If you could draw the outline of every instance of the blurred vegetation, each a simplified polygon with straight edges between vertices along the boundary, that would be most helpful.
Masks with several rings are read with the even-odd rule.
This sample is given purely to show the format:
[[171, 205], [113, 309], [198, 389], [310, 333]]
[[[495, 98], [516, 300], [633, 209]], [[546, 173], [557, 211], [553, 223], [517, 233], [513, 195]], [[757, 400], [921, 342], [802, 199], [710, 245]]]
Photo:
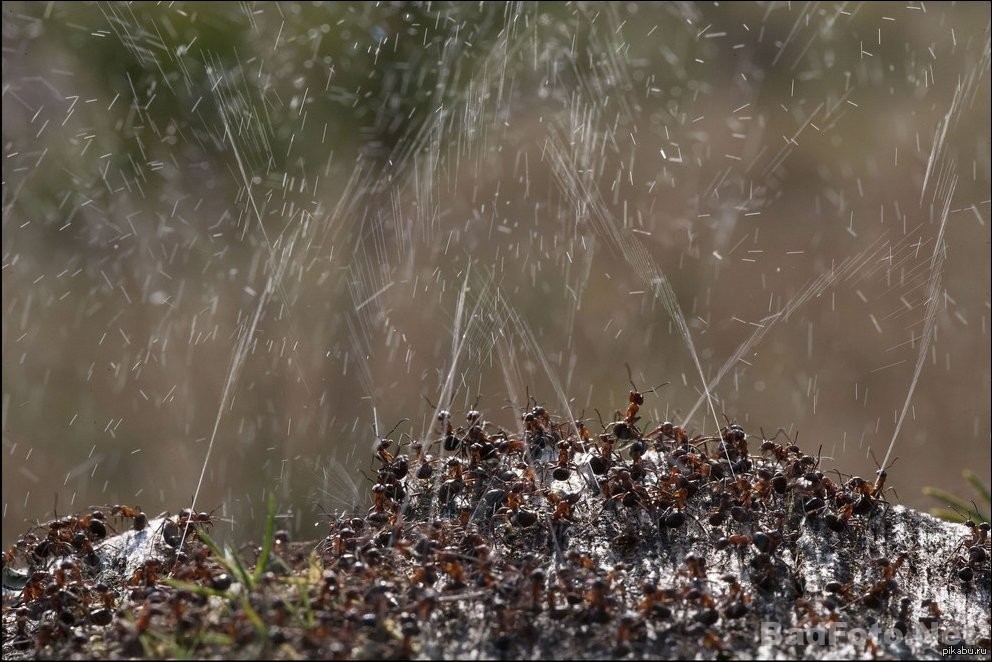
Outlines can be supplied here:
[[989, 485], [984, 483], [972, 470], [963, 470], [962, 477], [972, 487], [984, 510], [974, 501], [968, 501], [942, 489], [931, 487], [926, 487], [922, 490], [924, 494], [943, 503], [946, 507], [932, 508], [931, 513], [936, 516], [949, 521], [962, 523], [969, 519], [976, 523], [989, 522], [990, 507], [992, 507], [992, 496]]
[[[560, 401], [558, 382], [578, 415], [624, 404], [628, 361], [638, 381], [676, 384], [650, 400], [652, 419], [676, 418], [691, 409], [702, 386], [684, 343], [636, 270], [595, 231], [587, 209], [598, 203], [670, 277], [709, 379], [744, 339], [812, 281], [864, 251], [865, 268], [818, 296], [733, 367], [718, 392], [718, 412], [745, 424], [749, 432], [785, 426], [819, 441], [846, 471], [871, 471], [866, 450], [888, 444], [920, 338], [921, 301], [935, 229], [919, 199], [933, 136], [962, 80], [979, 78], [945, 139], [959, 175], [937, 339], [898, 443], [904, 460], [892, 483], [952, 487], [962, 465], [988, 472], [988, 275], [987, 264], [989, 155], [988, 4], [918, 8], [889, 5], [618, 3], [50, 3], [4, 2], [3, 360], [4, 540], [50, 509], [119, 501], [174, 510], [192, 496], [218, 415], [218, 445], [201, 499], [233, 519], [263, 518], [265, 488], [279, 484], [280, 506], [298, 528], [310, 522], [315, 501], [331, 508], [361, 508], [374, 422], [385, 428], [409, 416], [411, 436], [430, 429], [422, 397], [436, 400], [449, 363], [459, 291], [468, 282], [469, 331], [452, 408], [480, 405], [496, 423], [514, 425], [525, 394]], [[232, 367], [232, 349], [247, 330], [280, 263], [287, 271], [260, 320], [231, 401], [220, 407]], [[549, 159], [549, 137], [559, 137], [587, 189], [587, 199], [564, 192]], [[937, 442], [946, 454], [940, 467], [924, 460]], [[522, 324], [496, 312], [496, 302], [512, 307]]]

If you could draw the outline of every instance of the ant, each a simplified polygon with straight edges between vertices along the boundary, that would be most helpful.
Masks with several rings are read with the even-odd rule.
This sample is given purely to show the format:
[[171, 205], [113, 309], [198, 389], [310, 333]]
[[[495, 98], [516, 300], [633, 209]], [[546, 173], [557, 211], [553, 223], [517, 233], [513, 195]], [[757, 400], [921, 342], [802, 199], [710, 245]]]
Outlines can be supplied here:
[[877, 467], [875, 480], [871, 487], [869, 495], [877, 500], [885, 501], [882, 496], [887, 476], [887, 469], [894, 465], [899, 458], [895, 458], [887, 467], [882, 467], [878, 462], [873, 453], [871, 453], [872, 458]]
[[740, 618], [746, 615], [751, 597], [743, 588], [735, 575], [727, 574], [722, 577], [723, 581], [728, 584], [728, 589], [723, 599], [725, 606], [723, 611], [725, 618], [732, 619]]
[[620, 500], [627, 508], [642, 507], [651, 502], [650, 496], [644, 487], [635, 483], [627, 469], [621, 468], [612, 472], [607, 478], [599, 481], [601, 492], [606, 498], [612, 501]]
[[411, 447], [414, 453], [413, 462], [415, 463], [420, 462], [416, 472], [416, 477], [421, 480], [426, 480], [431, 478], [434, 472], [434, 464], [438, 460], [431, 455], [423, 452], [423, 443], [416, 440], [412, 442]]
[[372, 486], [373, 504], [368, 512], [367, 519], [378, 524], [383, 524], [392, 519], [389, 511], [396, 512], [399, 507], [399, 502], [405, 498], [406, 493], [402, 485], [390, 470], [380, 470], [379, 481]]
[[440, 409], [433, 404], [426, 396], [423, 396], [428, 405], [436, 412], [435, 420], [439, 424], [440, 428], [439, 432], [442, 434], [442, 442], [444, 450], [451, 452], [458, 450], [461, 444], [461, 440], [456, 437], [452, 423], [450, 411], [446, 409]]
[[[531, 410], [524, 413], [521, 418], [524, 424], [523, 437], [521, 443], [531, 459], [535, 460], [545, 458], [549, 445], [553, 448], [556, 443], [562, 439], [563, 425], [553, 423], [547, 409], [540, 405], [535, 405]], [[509, 439], [513, 446], [517, 446], [514, 439]], [[511, 448], [512, 452], [516, 452], [516, 448]]]
[[665, 591], [660, 591], [653, 582], [648, 581], [642, 587], [642, 598], [638, 606], [638, 611], [645, 617], [654, 617], [662, 619], [666, 619], [671, 616], [672, 610], [665, 604], [670, 600]]
[[[598, 434], [598, 440], [603, 445], [594, 447], [598, 454], [591, 455], [589, 462], [590, 467], [595, 475], [599, 476], [607, 473], [613, 463], [612, 455], [614, 442], [609, 433]], [[602, 426], [602, 418], [600, 414], [599, 418]], [[604, 430], [608, 428], [604, 424]]]
[[155, 585], [164, 569], [164, 566], [161, 560], [152, 558], [147, 560], [140, 566], [135, 571], [126, 583], [130, 586], [145, 586], [149, 587]]
[[544, 406], [537, 404], [535, 399], [535, 405], [530, 412], [534, 417], [535, 420], [539, 422], [539, 424], [545, 428], [550, 427], [552, 423], [550, 414], [549, 414]]
[[32, 534], [26, 536], [7, 552], [5, 559], [9, 556], [12, 561], [16, 555], [18, 546], [22, 549], [36, 542], [30, 550], [29, 557], [29, 564], [33, 567], [47, 564], [46, 560], [50, 557], [57, 558], [61, 556], [67, 556], [77, 551], [83, 553], [89, 565], [99, 565], [99, 560], [93, 550], [88, 532], [89, 528], [82, 525], [82, 519], [72, 516], [50, 521], [47, 534], [42, 540]]
[[490, 438], [485, 432], [485, 428], [491, 425], [490, 423], [482, 419], [482, 414], [474, 408], [467, 413], [466, 418], [469, 426], [462, 447], [463, 451], [466, 445], [471, 444], [479, 444], [482, 457], [488, 458], [493, 456], [495, 450], [495, 446]]
[[592, 434], [585, 425], [584, 420], [581, 418], [573, 421], [573, 425], [579, 438], [585, 442], [589, 442], [592, 438]]
[[613, 603], [611, 596], [611, 592], [612, 588], [608, 580], [600, 578], [595, 578], [588, 583], [585, 598], [588, 605], [588, 610], [587, 614], [588, 618], [594, 622], [604, 623], [608, 621], [610, 609]]
[[659, 425], [645, 436], [650, 438], [660, 434], [662, 440], [673, 440], [679, 445], [688, 445], [689, 439], [687, 431], [681, 426], [676, 425], [669, 421], [665, 421]]
[[447, 451], [452, 452], [458, 449], [460, 445], [460, 441], [454, 434], [452, 425], [450, 412], [446, 410], [440, 410], [437, 415], [437, 420], [443, 427], [443, 448]]
[[715, 549], [720, 552], [730, 546], [736, 547], [739, 551], [742, 551], [752, 544], [753, 540], [752, 536], [741, 534], [735, 534], [728, 537], [721, 537], [715, 544]]
[[[774, 556], [770, 552], [760, 551], [756, 555], [749, 560], [749, 565], [753, 571], [751, 575], [752, 582], [760, 589], [764, 591], [772, 591], [776, 586], [776, 581], [788, 567], [781, 560]], [[770, 548], [773, 552], [774, 547]]]
[[[791, 453], [801, 457], [801, 451], [796, 443], [797, 439], [790, 439], [783, 428], [779, 428], [774, 437], [766, 440], [765, 433], [761, 430], [763, 441], [761, 445], [761, 450], [762, 454], [769, 453], [773, 455], [776, 461], [781, 464], [786, 463]], [[789, 445], [783, 445], [775, 442], [779, 435], [784, 436]]]
[[546, 574], [540, 567], [533, 569], [529, 576], [530, 592], [530, 608], [534, 611], [540, 611], [540, 603], [542, 594], [545, 588]]
[[671, 382], [665, 382], [642, 393], [639, 391], [632, 378], [632, 373], [629, 364], [625, 363], [628, 373], [629, 382], [632, 388], [629, 394], [629, 403], [624, 420], [628, 424], [633, 425], [639, 418], [637, 415], [639, 409], [644, 403], [644, 394], [654, 392], [661, 387], [669, 384]]
[[[980, 571], [990, 558], [990, 554], [986, 547], [989, 539], [990, 525], [987, 521], [977, 525], [970, 517], [964, 523], [970, 531], [969, 536], [961, 540], [952, 553], [950, 562], [956, 568], [958, 577], [963, 583], [968, 583], [973, 579], [976, 570]], [[967, 548], [967, 559], [960, 552], [963, 548]]]
[[842, 533], [848, 529], [850, 519], [855, 512], [855, 505], [858, 500], [851, 499], [848, 495], [839, 495], [835, 498], [843, 504], [836, 513], [829, 513], [825, 515], [824, 520], [828, 528], [836, 533]]
[[465, 578], [465, 571], [460, 561], [464, 557], [451, 548], [446, 548], [439, 553], [438, 558], [442, 570], [452, 579], [448, 587], [452, 589], [460, 589], [466, 587]]
[[919, 617], [919, 622], [930, 629], [941, 620], [943, 615], [938, 603], [935, 600], [927, 598], [921, 602], [921, 607], [927, 608], [927, 614]]
[[706, 559], [702, 556], [694, 553], [690, 553], [685, 556], [686, 571], [685, 571], [688, 576], [694, 579], [706, 579]]
[[802, 614], [801, 618], [799, 622], [802, 626], [815, 628], [827, 631], [828, 642], [833, 640], [832, 624], [838, 620], [838, 615], [832, 612], [824, 615], [813, 603], [804, 598], [797, 598], [795, 602], [796, 610]]
[[747, 444], [747, 435], [742, 426], [735, 422], [731, 423], [728, 417], [724, 415], [728, 425], [721, 428], [721, 440], [745, 459], [748, 455]]
[[31, 603], [43, 597], [49, 586], [54, 583], [54, 579], [50, 573], [38, 571], [31, 574], [21, 591], [21, 595], [23, 603]]
[[[872, 457], [878, 468], [876, 472], [876, 479], [873, 484], [858, 476], [852, 476], [843, 486], [855, 495], [851, 508], [854, 514], [867, 515], [875, 509], [877, 502], [887, 503], [883, 497], [884, 487], [887, 476], [887, 470], [880, 466], [872, 453]], [[887, 466], [891, 467], [898, 458]]]
[[898, 589], [898, 584], [895, 579], [895, 575], [908, 557], [908, 553], [900, 553], [894, 561], [886, 557], [877, 558], [874, 562], [882, 569], [882, 575], [860, 599], [863, 604], [870, 608], [880, 608], [888, 597]]
[[381, 461], [384, 466], [389, 466], [393, 461], [395, 456], [388, 451], [394, 441], [389, 437], [398, 427], [409, 420], [408, 418], [402, 418], [384, 437], [379, 437], [376, 424], [373, 421], [373, 434], [377, 437], [375, 456]]
[[146, 514], [139, 508], [133, 508], [118, 504], [109, 507], [112, 516], [133, 519], [133, 530], [139, 532], [144, 530], [148, 524], [148, 519]]
[[788, 489], [788, 481], [781, 472], [777, 472], [773, 473], [772, 470], [766, 467], [761, 467], [756, 470], [755, 475], [756, 479], [753, 485], [753, 493], [758, 501], [767, 503], [772, 497], [773, 493], [784, 494]]
[[551, 519], [553, 523], [558, 523], [564, 520], [572, 520], [573, 506], [577, 504], [581, 498], [581, 492], [567, 493], [563, 493], [548, 490], [544, 493], [546, 499], [555, 509]]
[[981, 546], [986, 544], [989, 539], [990, 526], [989, 522], [983, 522], [977, 525], [970, 517], [964, 521], [964, 525], [969, 528], [971, 537], [961, 543], [968, 547]]
[[894, 562], [886, 557], [881, 557], [876, 559], [876, 563], [882, 570], [882, 578], [886, 580], [890, 580], [894, 578], [896, 573], [902, 566], [908, 558], [908, 552], [900, 552]]
[[496, 514], [505, 518], [513, 525], [522, 528], [526, 528], [536, 524], [539, 515], [535, 512], [521, 507], [524, 502], [522, 494], [528, 487], [526, 481], [521, 480], [513, 483], [505, 496], [506, 502], [506, 506], [500, 507]]
[[188, 508], [180, 510], [175, 521], [168, 519], [163, 523], [162, 534], [163, 538], [171, 547], [178, 548], [186, 536], [188, 530], [192, 527], [211, 528], [213, 524], [212, 513], [202, 512], [198, 513]]
[[103, 512], [94, 509], [91, 513], [82, 516], [74, 515], [53, 521], [48, 525], [52, 529], [63, 529], [67, 528], [75, 532], [82, 530], [90, 537], [97, 539], [105, 538], [107, 534], [106, 516]]
[[210, 513], [204, 512], [197, 513], [188, 508], [183, 508], [178, 514], [178, 523], [181, 527], [187, 524], [193, 524], [209, 528], [213, 525], [212, 510]]
[[618, 410], [615, 416], [620, 419], [611, 424], [613, 428], [613, 434], [619, 439], [640, 438], [641, 434], [636, 427], [636, 422], [641, 418], [637, 415], [644, 402], [644, 394], [653, 392], [670, 382], [666, 382], [641, 393], [632, 379], [632, 372], [629, 364], [625, 363], [627, 369], [629, 381], [632, 388], [628, 397], [628, 405], [625, 413], [622, 417]]
[[30, 549], [38, 543], [38, 537], [33, 533], [29, 532], [22, 536], [10, 547], [4, 552], [3, 561], [4, 567], [14, 564], [18, 558], [28, 561], [30, 554]]
[[571, 444], [567, 441], [562, 440], [557, 443], [558, 457], [555, 467], [552, 472], [552, 479], [559, 481], [565, 481], [569, 479], [571, 475], [571, 470], [576, 468], [572, 461], [572, 455]]

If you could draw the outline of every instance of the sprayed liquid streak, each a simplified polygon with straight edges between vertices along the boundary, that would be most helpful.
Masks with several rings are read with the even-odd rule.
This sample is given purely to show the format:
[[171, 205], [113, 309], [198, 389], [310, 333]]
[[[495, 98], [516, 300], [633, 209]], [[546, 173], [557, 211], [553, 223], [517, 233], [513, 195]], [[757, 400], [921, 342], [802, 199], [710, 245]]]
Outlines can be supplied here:
[[956, 184], [956, 176], [952, 174], [941, 216], [941, 221], [931, 260], [931, 274], [928, 292], [928, 297], [925, 307], [923, 335], [919, 344], [917, 359], [912, 379], [891, 440], [881, 464], [882, 470], [887, 466], [897, 438], [910, 405], [913, 393], [918, 382], [927, 353], [934, 337], [938, 303], [941, 298], [942, 269], [946, 251], [944, 244], [944, 234], [952, 197]]
[[[274, 246], [270, 241], [250, 187], [251, 183], [244, 168], [240, 154], [221, 104], [220, 114], [224, 127], [224, 135], [230, 144], [245, 186], [246, 193], [256, 217], [269, 253], [269, 260], [274, 270], [268, 279], [248, 327], [242, 334], [232, 354], [227, 375], [199, 477], [191, 502], [190, 509], [195, 512], [195, 508], [219, 429], [220, 423], [234, 384], [236, 384], [263, 311], [273, 293], [279, 291], [284, 302], [288, 299], [281, 291], [281, 281], [290, 260], [295, 242], [295, 237], [288, 240], [282, 252], [281, 259], [277, 260]], [[188, 520], [183, 535], [187, 535], [190, 524]], [[220, 79], [214, 84], [214, 90], [219, 87]], [[303, 377], [298, 364], [297, 371]], [[218, 101], [222, 100], [218, 91]]]
[[[885, 247], [882, 236], [866, 249], [855, 255], [847, 258], [836, 268], [817, 277], [800, 292], [790, 299], [781, 310], [763, 319], [752, 333], [727, 359], [709, 385], [709, 390], [715, 389], [726, 375], [741, 358], [760, 343], [767, 334], [780, 322], [786, 321], [808, 301], [820, 296], [824, 291], [838, 281], [855, 273], [862, 269], [870, 258]], [[706, 395], [701, 395], [686, 416], [687, 423], [706, 400]]]
[[[939, 228], [930, 263], [930, 277], [924, 315], [924, 331], [919, 346], [915, 368], [902, 409], [880, 468], [884, 469], [888, 464], [921, 373], [924, 361], [935, 334], [937, 306], [941, 298], [942, 269], [946, 253], [944, 234], [957, 181], [956, 162], [952, 160], [942, 168], [935, 185], [933, 204], [942, 203]], [[920, 203], [924, 203], [934, 170], [945, 158], [946, 136], [962, 107], [964, 99], [978, 83], [974, 69], [965, 82], [957, 86], [948, 111], [937, 128], [921, 192]], [[987, 68], [990, 50], [987, 43], [982, 60]]]
[[[780, 321], [788, 319], [791, 314], [810, 298], [818, 295], [842, 277], [843, 270], [830, 272], [812, 282], [798, 295], [792, 298], [782, 310], [762, 320], [762, 325], [757, 329], [722, 367], [716, 378], [709, 382], [705, 378], [683, 316], [665, 275], [659, 271], [653, 271], [649, 255], [646, 263], [643, 258], [648, 254], [642, 245], [636, 245], [644, 255], [638, 255], [639, 259], [624, 253], [624, 249], [631, 244], [631, 238], [636, 244], [636, 237], [628, 237], [620, 235], [615, 218], [605, 218], [602, 228], [597, 226], [600, 236], [609, 236], [603, 232], [612, 232], [617, 234], [615, 242], [611, 243], [611, 248], [619, 250], [631, 265], [635, 261], [646, 269], [642, 272], [638, 269], [638, 274], [650, 280], [656, 298], [661, 298], [667, 309], [669, 305], [667, 300], [669, 296], [677, 314], [668, 309], [685, 341], [701, 378], [704, 392], [687, 418], [686, 423], [702, 403], [707, 402], [715, 420], [716, 415], [711, 394], [731, 367], [751, 348], [758, 344], [772, 327]], [[444, 107], [432, 116], [437, 120], [426, 122], [421, 128], [420, 134], [408, 139], [405, 137], [397, 143], [407, 152], [396, 162], [405, 166], [410, 154], [424, 149], [428, 162], [421, 170], [422, 176], [413, 176], [418, 195], [423, 192], [425, 201], [431, 202], [433, 194], [438, 186], [436, 172], [439, 159], [439, 145], [441, 140], [451, 127], [455, 114], [450, 108]], [[267, 282], [248, 329], [239, 339], [232, 356], [220, 403], [198, 483], [193, 498], [193, 505], [195, 505], [204, 477], [215, 439], [217, 435], [222, 414], [236, 385], [254, 336], [257, 323], [260, 321], [262, 312], [270, 300], [273, 293], [281, 292], [281, 273], [275, 283], [271, 277]], [[886, 456], [887, 461], [904, 417], [922, 367], [922, 361], [928, 345], [932, 342], [934, 329], [935, 302], [939, 293], [940, 273], [944, 259], [942, 242], [947, 215], [947, 206], [952, 196], [948, 193], [931, 264], [930, 275], [930, 296], [926, 302], [926, 306], [924, 339], [918, 357], [917, 366], [901, 416]], [[449, 398], [457, 370], [456, 366], [463, 353], [465, 343], [469, 344], [468, 350], [471, 352], [475, 346], [471, 341], [471, 333], [480, 327], [475, 322], [474, 313], [466, 322], [464, 316], [465, 297], [468, 289], [464, 284], [459, 294], [459, 305], [455, 318], [455, 333], [452, 339], [452, 361], [443, 386]], [[499, 78], [499, 92], [497, 96], [497, 107], [501, 107], [504, 90], [504, 79], [506, 75], [506, 64], [511, 44], [509, 36], [517, 18], [507, 15], [504, 19], [506, 29], [501, 34], [499, 48], [493, 49], [491, 59], [502, 57], [502, 67], [497, 67]], [[506, 307], [500, 319], [514, 321], [513, 326], [519, 328], [525, 345], [529, 346], [531, 351], [537, 355], [543, 368], [550, 378], [554, 381], [554, 375], [549, 366], [540, 346], [536, 341], [531, 330], [506, 303]], [[265, 228], [261, 221], [261, 215], [257, 207], [241, 157], [234, 143], [234, 138], [227, 124], [227, 117], [221, 112], [225, 130], [224, 139], [229, 140], [233, 149], [241, 175], [245, 182], [245, 188], [264, 236]], [[147, 49], [137, 49], [135, 38], [126, 30], [126, 20], [118, 18], [114, 22], [107, 18], [109, 22], [124, 45], [134, 52], [135, 57], [142, 60], [148, 57]], [[358, 304], [355, 310], [359, 315], [359, 325], [366, 321], [364, 308], [376, 308], [375, 298], [391, 285], [391, 281], [376, 293], [360, 299], [354, 299], [360, 294], [357, 289], [352, 291], [353, 300]], [[425, 233], [436, 220], [437, 212], [433, 204], [418, 205], [417, 214], [421, 217], [413, 219], [408, 227], [419, 220]], [[809, 18], [803, 15], [809, 10], [804, 7], [788, 37], [784, 42], [775, 58], [776, 63], [793, 41], [802, 22]], [[619, 50], [611, 48], [603, 48], [610, 59], [609, 71], [619, 74], [626, 74], [624, 62], [618, 58]], [[924, 186], [925, 191], [938, 159], [935, 158], [938, 151], [936, 145], [928, 163]], [[498, 293], [491, 298], [480, 297], [475, 306], [476, 310], [486, 307], [498, 298]], [[349, 318], [349, 330], [352, 335], [353, 343], [357, 343], [360, 336], [358, 330]], [[275, 244], [271, 243], [266, 234], [265, 239], [270, 255], [270, 260], [275, 264]], [[443, 52], [448, 61], [457, 56], [457, 48], [448, 49], [447, 43]], [[844, 262], [848, 268], [847, 273], [852, 273], [861, 268], [850, 258]], [[339, 203], [339, 207], [346, 201], [353, 203], [361, 196], [348, 194], [342, 197]], [[372, 382], [370, 374], [363, 373], [362, 384], [371, 392]], [[361, 168], [356, 168], [352, 173], [352, 178], [349, 182], [349, 187], [358, 181]], [[504, 375], [509, 388], [511, 379], [509, 365], [503, 365]], [[340, 231], [341, 224], [326, 223], [322, 228], [325, 236], [335, 224]], [[487, 81], [492, 85], [491, 74], [481, 76], [481, 83], [484, 88]], [[941, 144], [948, 130], [948, 121], [939, 133]], [[384, 177], [374, 181], [376, 186], [386, 185], [389, 180]], [[449, 87], [450, 81], [446, 80], [444, 85], [438, 85], [438, 97], [440, 101], [440, 91]], [[817, 114], [818, 109], [810, 114], [803, 125], [804, 128]], [[289, 250], [284, 255], [284, 261], [280, 266], [284, 267], [293, 251]], [[783, 153], [794, 148], [794, 139], [783, 148]], [[481, 117], [483, 102], [480, 97], [478, 105], [477, 117]], [[812, 43], [812, 39], [802, 50], [796, 61], [800, 59]], [[566, 404], [567, 400], [556, 384], [555, 390]], [[406, 238], [403, 243], [409, 243], [410, 232], [406, 232], [399, 235]], [[117, 29], [117, 22], [123, 25], [125, 34], [121, 35]], [[587, 272], [585, 278], [588, 278], [588, 267], [591, 263], [592, 250], [588, 254]], [[425, 215], [432, 211], [434, 215], [429, 225]], [[591, 94], [591, 88], [583, 91], [591, 99], [597, 98]], [[399, 227], [399, 213], [393, 213], [393, 218]], [[361, 332], [367, 341], [370, 336], [363, 327]], [[594, 77], [582, 78], [582, 82], [595, 81]], [[777, 157], [771, 161], [777, 166], [781, 160]], [[473, 100], [468, 98], [464, 103], [467, 108]], [[612, 20], [611, 10], [607, 10], [607, 17]], [[254, 20], [251, 12], [246, 12], [249, 19]], [[849, 89], [840, 101], [844, 100], [850, 93]], [[592, 204], [595, 211], [597, 202], [602, 205], [601, 201], [596, 201]], [[460, 328], [465, 325], [465, 332], [460, 334]], [[474, 136], [467, 139], [471, 142], [477, 140]], [[418, 167], [414, 155], [414, 170]], [[370, 279], [362, 281], [368, 283], [375, 282]], [[621, 94], [620, 103], [626, 102]], [[836, 19], [835, 15], [830, 18], [831, 23]], [[335, 213], [332, 217], [344, 217]], [[474, 118], [465, 118], [466, 123]], [[986, 69], [988, 51], [986, 49]], [[368, 370], [368, 366], [363, 364], [363, 368]], [[536, 67], [536, 48], [535, 50], [535, 69]], [[367, 194], [364, 189], [360, 195]], [[574, 307], [578, 308], [578, 299]], [[395, 195], [392, 203], [396, 204]], [[466, 284], [469, 277], [466, 273]], [[297, 371], [301, 369], [297, 363]], [[242, 67], [242, 77], [245, 69]], [[363, 184], [360, 188], [367, 188]], [[170, 83], [166, 77], [165, 82]], [[508, 353], [515, 356], [512, 351]], [[115, 11], [111, 6], [110, 11]], [[106, 12], [101, 6], [101, 11]], [[952, 183], [950, 190], [954, 188]], [[308, 243], [306, 250], [310, 248]]]
[[570, 199], [582, 201], [591, 208], [590, 218], [598, 235], [603, 238], [613, 251], [630, 265], [645, 284], [650, 286], [654, 297], [661, 302], [676, 326], [699, 374], [707, 402], [719, 436], [720, 425], [711, 394], [688, 327], [674, 292], [665, 274], [654, 262], [637, 236], [618, 225], [596, 191], [576, 175], [574, 167], [567, 163], [564, 143], [557, 133], [552, 133], [547, 145], [554, 173], [563, 194]]

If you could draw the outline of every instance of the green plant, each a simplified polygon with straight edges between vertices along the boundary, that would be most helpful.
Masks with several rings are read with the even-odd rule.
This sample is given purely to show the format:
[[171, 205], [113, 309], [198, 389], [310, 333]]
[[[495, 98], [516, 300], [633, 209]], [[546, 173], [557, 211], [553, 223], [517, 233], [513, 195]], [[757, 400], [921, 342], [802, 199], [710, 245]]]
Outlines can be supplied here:
[[962, 477], [971, 485], [978, 496], [979, 500], [984, 506], [984, 510], [973, 500], [969, 502], [946, 491], [935, 487], [923, 487], [923, 493], [946, 504], [948, 507], [931, 508], [931, 514], [948, 521], [957, 522], [963, 522], [970, 519], [977, 523], [987, 522], [991, 519], [989, 513], [992, 506], [992, 493], [989, 486], [983, 483], [977, 475], [970, 470], [963, 470]]
[[[241, 609], [258, 634], [261, 641], [266, 642], [268, 638], [268, 630], [261, 617], [252, 606], [250, 598], [251, 591], [257, 588], [269, 562], [274, 544], [276, 508], [275, 496], [270, 492], [268, 500], [267, 512], [264, 535], [259, 557], [253, 570], [249, 571], [235, 550], [228, 545], [222, 548], [202, 529], [197, 532], [198, 536], [211, 551], [215, 558], [224, 565], [244, 588], [237, 595]], [[231, 593], [167, 578], [166, 583], [176, 588], [198, 594], [205, 597], [217, 596], [229, 597]]]

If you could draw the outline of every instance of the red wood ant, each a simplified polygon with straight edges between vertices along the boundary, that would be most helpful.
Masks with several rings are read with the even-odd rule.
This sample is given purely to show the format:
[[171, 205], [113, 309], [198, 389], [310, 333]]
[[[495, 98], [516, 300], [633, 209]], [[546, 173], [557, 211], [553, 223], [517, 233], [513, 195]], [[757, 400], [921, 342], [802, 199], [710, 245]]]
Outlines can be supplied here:
[[881, 576], [860, 599], [868, 608], [879, 608], [888, 597], [898, 589], [898, 584], [895, 579], [895, 575], [909, 556], [905, 553], [900, 553], [894, 562], [886, 557], [876, 559], [875, 563], [880, 567], [882, 572]]
[[673, 424], [669, 420], [660, 424], [647, 435], [649, 438], [657, 435], [661, 435], [662, 440], [673, 440], [679, 445], [686, 445], [689, 441], [688, 434], [684, 428]]
[[588, 429], [582, 419], [580, 419], [573, 422], [574, 427], [579, 438], [586, 442], [591, 441], [592, 437], [592, 433]]
[[618, 410], [615, 416], [620, 419], [611, 424], [613, 433], [616, 438], [621, 440], [632, 439], [639, 439], [641, 435], [635, 424], [641, 418], [637, 415], [644, 402], [644, 394], [654, 392], [659, 388], [668, 384], [668, 381], [641, 393], [632, 379], [632, 372], [629, 364], [625, 364], [627, 368], [629, 381], [632, 388], [628, 396], [628, 406], [622, 417]]
[[[761, 432], [763, 440], [761, 446], [761, 450], [762, 454], [771, 454], [779, 464], [783, 464], [787, 462], [790, 455], [801, 456], [801, 449], [796, 445], [796, 440], [790, 439], [784, 429], [779, 428], [774, 437], [766, 439], [762, 429]], [[788, 445], [777, 444], [775, 441], [780, 435], [784, 436], [789, 443]]]
[[752, 544], [753, 540], [752, 536], [741, 534], [735, 534], [730, 536], [721, 538], [716, 542], [715, 547], [716, 550], [721, 551], [731, 546], [735, 547], [739, 550], [743, 550]]
[[146, 514], [139, 508], [134, 508], [127, 506], [117, 504], [109, 507], [112, 516], [128, 518], [133, 520], [133, 531], [142, 531], [148, 526], [148, 519]]
[[[986, 548], [989, 539], [990, 525], [987, 521], [978, 525], [969, 517], [964, 523], [970, 530], [969, 536], [961, 540], [955, 548], [950, 561], [955, 568], [959, 579], [965, 583], [969, 583], [974, 577], [976, 570], [981, 570], [988, 562], [991, 555]], [[960, 552], [963, 548], [967, 548], [967, 559]]]
[[450, 411], [446, 409], [439, 409], [425, 396], [423, 396], [428, 405], [436, 412], [435, 419], [439, 426], [439, 432], [442, 436], [441, 440], [444, 450], [451, 452], [458, 450], [461, 445], [461, 441], [456, 435], [452, 424]]
[[373, 432], [377, 439], [376, 444], [375, 455], [385, 467], [389, 465], [393, 462], [395, 456], [388, 450], [394, 442], [389, 437], [398, 427], [410, 419], [404, 418], [399, 421], [385, 436], [379, 438], [375, 423], [373, 421]]
[[572, 470], [577, 468], [572, 461], [572, 455], [571, 444], [567, 441], [562, 440], [557, 443], [558, 455], [557, 461], [552, 472], [552, 479], [559, 481], [566, 481], [570, 478]]
[[694, 579], [706, 579], [706, 560], [703, 556], [693, 553], [688, 553], [685, 558], [686, 569], [685, 571], [688, 576]]
[[971, 518], [965, 520], [964, 525], [969, 528], [971, 537], [962, 542], [963, 545], [969, 547], [985, 545], [989, 539], [989, 535], [991, 527], [988, 521], [977, 525]]
[[562, 493], [555, 491], [547, 490], [544, 494], [548, 503], [554, 507], [554, 511], [552, 515], [552, 523], [558, 523], [564, 520], [571, 520], [573, 513], [573, 506], [577, 504], [581, 498], [581, 492], [567, 493]]
[[213, 520], [212, 513], [202, 512], [198, 513], [189, 508], [185, 508], [180, 511], [175, 520], [166, 519], [162, 528], [163, 539], [172, 547], [178, 548], [186, 537], [188, 532], [191, 527], [209, 528], [213, 526]]

